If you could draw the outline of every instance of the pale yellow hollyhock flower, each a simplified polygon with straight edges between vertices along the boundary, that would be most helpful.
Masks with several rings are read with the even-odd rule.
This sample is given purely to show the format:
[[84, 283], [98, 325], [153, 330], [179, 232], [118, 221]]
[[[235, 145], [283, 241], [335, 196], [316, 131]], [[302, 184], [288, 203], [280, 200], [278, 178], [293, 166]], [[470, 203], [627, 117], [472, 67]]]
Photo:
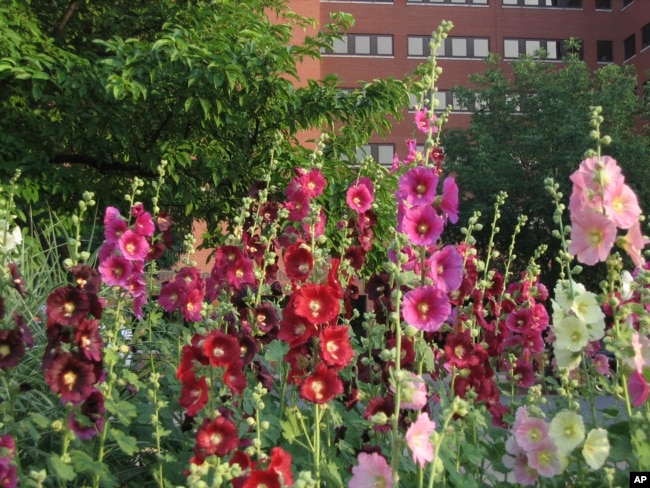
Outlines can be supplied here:
[[8, 228], [8, 224], [6, 220], [0, 218], [0, 247], [4, 247], [6, 251], [11, 251], [15, 248], [22, 243], [22, 234], [19, 227], [15, 226], [12, 231]]
[[595, 470], [600, 469], [604, 464], [609, 454], [610, 446], [606, 430], [602, 428], [595, 428], [589, 432], [585, 441], [582, 451], [585, 460], [590, 467]]
[[559, 349], [556, 347], [554, 347], [554, 355], [556, 362], [556, 364], [559, 369], [563, 369], [574, 370], [580, 365], [581, 361], [581, 357], [580, 353], [570, 351], [567, 349]]
[[575, 412], [567, 410], [563, 410], [556, 415], [550, 423], [549, 430], [549, 436], [554, 442], [560, 452], [567, 454], [574, 450], [585, 438], [585, 430], [583, 418]]
[[558, 323], [554, 324], [555, 344], [555, 349], [566, 349], [573, 352], [577, 352], [582, 351], [589, 341], [589, 332], [585, 322], [575, 316], [567, 316]]
[[605, 327], [605, 315], [600, 306], [594, 293], [589, 292], [585, 292], [575, 296], [570, 309], [575, 313], [575, 315], [586, 323], [589, 333], [589, 340], [592, 341], [600, 340], [604, 335]]

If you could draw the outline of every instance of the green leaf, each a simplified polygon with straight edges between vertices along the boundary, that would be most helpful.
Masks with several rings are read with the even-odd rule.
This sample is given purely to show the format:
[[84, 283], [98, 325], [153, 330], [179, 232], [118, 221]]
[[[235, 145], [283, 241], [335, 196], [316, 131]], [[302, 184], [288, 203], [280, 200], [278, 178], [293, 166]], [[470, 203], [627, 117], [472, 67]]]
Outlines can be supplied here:
[[115, 428], [111, 428], [110, 431], [111, 436], [118, 444], [123, 452], [130, 456], [136, 454], [139, 450], [137, 443], [137, 439], [131, 436], [126, 435], [120, 430]]
[[72, 465], [64, 463], [58, 454], [51, 454], [48, 458], [48, 464], [51, 471], [57, 478], [67, 481], [71, 481], [75, 479], [76, 475], [75, 470]]

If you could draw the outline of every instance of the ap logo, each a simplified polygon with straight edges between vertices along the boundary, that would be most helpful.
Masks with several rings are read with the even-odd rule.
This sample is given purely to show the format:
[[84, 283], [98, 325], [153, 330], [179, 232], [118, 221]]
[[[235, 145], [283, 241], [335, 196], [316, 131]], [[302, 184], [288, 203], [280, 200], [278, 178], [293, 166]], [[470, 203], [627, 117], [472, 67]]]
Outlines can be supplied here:
[[630, 472], [630, 487], [640, 487], [638, 488], [646, 487], [650, 487], [650, 472]]

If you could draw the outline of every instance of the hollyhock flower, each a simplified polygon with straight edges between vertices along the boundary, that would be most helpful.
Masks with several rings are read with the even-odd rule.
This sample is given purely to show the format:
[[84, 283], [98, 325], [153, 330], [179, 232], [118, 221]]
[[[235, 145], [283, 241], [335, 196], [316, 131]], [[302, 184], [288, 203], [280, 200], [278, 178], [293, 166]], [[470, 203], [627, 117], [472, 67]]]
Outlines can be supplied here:
[[303, 344], [292, 347], [283, 358], [289, 366], [288, 380], [296, 384], [301, 384], [307, 376], [312, 363], [312, 351], [310, 346]]
[[350, 265], [353, 269], [357, 271], [361, 270], [365, 262], [365, 251], [359, 246], [351, 246], [346, 249], [343, 258], [349, 261]]
[[412, 206], [419, 205], [429, 205], [434, 202], [436, 195], [436, 190], [438, 182], [438, 178], [433, 169], [422, 167], [414, 167], [409, 170], [400, 177], [398, 183], [398, 189], [397, 193], [398, 197], [406, 201], [408, 205]]
[[557, 452], [557, 448], [553, 442], [548, 436], [540, 442], [536, 444], [534, 448], [530, 449], [527, 454], [529, 466], [534, 469], [543, 477], [550, 478], [557, 475], [561, 472], [561, 467]]
[[588, 158], [582, 161], [577, 171], [570, 176], [575, 185], [581, 186], [593, 194], [598, 194], [603, 189], [619, 179], [623, 177], [621, 169], [616, 160], [606, 155], [605, 156]]
[[632, 336], [631, 342], [630, 343], [634, 352], [634, 356], [631, 360], [626, 358], [626, 362], [639, 373], [643, 374], [643, 368], [646, 366], [650, 367], [650, 339], [642, 335], [635, 331]]
[[644, 404], [647, 399], [650, 392], [650, 387], [642, 374], [637, 371], [633, 371], [628, 378], [628, 387], [633, 407], [639, 407]]
[[[426, 384], [422, 377], [405, 370], [403, 370], [395, 375], [399, 378], [395, 381], [400, 381], [401, 387], [401, 397], [400, 408], [415, 410], [420, 410], [426, 405], [428, 397], [428, 393]], [[391, 391], [395, 391], [394, 387], [391, 383], [390, 387]]]
[[282, 488], [279, 475], [276, 471], [270, 470], [253, 470], [242, 486], [242, 488]]
[[226, 366], [231, 362], [239, 358], [240, 350], [239, 344], [236, 338], [219, 330], [213, 330], [204, 338], [202, 345], [203, 352], [208, 359], [210, 364], [217, 367]]
[[616, 227], [613, 222], [603, 215], [590, 210], [575, 212], [571, 214], [571, 241], [568, 248], [569, 253], [577, 257], [578, 261], [585, 264], [590, 265], [605, 261], [609, 255], [610, 251], [614, 244], [616, 237]]
[[564, 454], [568, 454], [574, 450], [585, 438], [585, 430], [583, 418], [577, 412], [566, 410], [560, 412], [551, 420], [549, 428], [549, 436], [557, 447], [558, 451]]
[[288, 216], [289, 220], [297, 222], [303, 221], [307, 216], [309, 212], [310, 202], [310, 198], [303, 192], [297, 192], [287, 203], [286, 201], [285, 207], [290, 211]]
[[629, 255], [636, 267], [643, 267], [645, 260], [642, 253], [648, 241], [643, 235], [640, 222], [637, 222], [633, 224], [625, 235], [617, 239], [617, 245], [623, 249]]
[[11, 368], [17, 366], [24, 355], [26, 350], [23, 340], [22, 334], [18, 328], [1, 330], [0, 331], [0, 368], [5, 369]]
[[94, 365], [83, 357], [70, 352], [63, 352], [55, 354], [45, 371], [45, 379], [54, 393], [60, 394], [63, 403], [69, 403], [76, 404], [80, 403], [89, 397], [93, 390], [97, 378], [94, 369]]
[[611, 374], [609, 362], [609, 358], [603, 354], [597, 354], [591, 358], [591, 362], [596, 372], [603, 376], [607, 376]]
[[360, 452], [357, 458], [359, 465], [352, 467], [352, 477], [349, 482], [348, 488], [372, 488], [377, 487], [392, 488], [393, 484], [392, 477], [392, 470], [384, 457], [377, 453], [370, 453]]
[[201, 313], [203, 306], [204, 293], [202, 288], [193, 288], [186, 296], [181, 308], [183, 315], [188, 322], [201, 322], [203, 317]]
[[433, 461], [434, 455], [434, 447], [432, 443], [431, 437], [435, 430], [436, 425], [434, 421], [430, 420], [428, 413], [420, 413], [415, 422], [412, 423], [408, 429], [405, 436], [408, 447], [411, 449], [414, 462], [418, 464], [423, 469], [427, 462]]
[[526, 453], [516, 442], [515, 438], [512, 436], [507, 439], [505, 446], [506, 448], [506, 453], [502, 458], [502, 462], [506, 468], [513, 470], [515, 481], [523, 486], [533, 486], [539, 476], [538, 472], [528, 465], [528, 457]]
[[0, 248], [4, 248], [4, 250], [8, 252], [13, 250], [17, 248], [22, 242], [22, 234], [18, 226], [14, 226], [14, 228], [10, 230], [9, 225], [5, 219], [0, 219]]
[[533, 371], [533, 366], [530, 361], [522, 360], [524, 359], [520, 358], [516, 361], [514, 368], [509, 371], [509, 376], [515, 379], [515, 384], [522, 388], [529, 388], [534, 385], [536, 379], [534, 369]]
[[581, 361], [581, 356], [580, 352], [573, 352], [567, 349], [565, 349], [554, 347], [554, 363], [558, 369], [566, 369], [570, 371], [574, 370], [580, 365]]
[[589, 331], [586, 324], [576, 316], [570, 315], [565, 317], [558, 323], [554, 327], [555, 341], [554, 345], [555, 349], [565, 349], [574, 352], [579, 352], [589, 343]]
[[445, 292], [449, 293], [458, 289], [462, 281], [463, 269], [463, 256], [458, 252], [454, 246], [448, 245], [437, 251], [433, 254], [429, 262], [433, 275], [433, 280], [436, 286]]
[[26, 297], [27, 293], [25, 286], [27, 285], [24, 279], [21, 275], [16, 263], [11, 262], [7, 264], [11, 277], [11, 284], [14, 289], [19, 293], [22, 298]]
[[350, 208], [358, 213], [363, 213], [369, 211], [374, 201], [374, 196], [372, 191], [365, 183], [358, 182], [350, 186], [347, 191], [346, 198], [346, 203]]
[[99, 390], [94, 390], [80, 406], [79, 412], [71, 413], [68, 420], [68, 426], [75, 434], [79, 439], [88, 440], [93, 437], [103, 429], [105, 410], [105, 403], [103, 394]]
[[235, 450], [239, 441], [235, 424], [224, 416], [220, 416], [213, 419], [205, 418], [198, 430], [196, 436], [196, 447], [200, 452], [206, 456], [216, 455], [222, 457]]
[[[534, 417], [528, 417], [527, 412], [524, 417], [520, 417], [513, 427], [513, 433], [517, 442], [517, 444], [526, 450], [531, 450], [533, 449], [548, 437], [548, 426], [543, 419]], [[521, 406], [518, 411], [522, 408]]]
[[188, 344], [184, 345], [181, 351], [181, 360], [176, 372], [176, 378], [184, 382], [187, 378], [194, 377], [196, 373], [201, 367], [209, 364], [208, 358], [204, 355], [202, 347], [199, 346], [193, 343], [197, 337], [202, 337], [198, 334], [196, 334], [192, 344]]
[[283, 260], [287, 277], [292, 280], [297, 281], [305, 281], [309, 276], [313, 268], [313, 256], [309, 247], [302, 241], [297, 241], [286, 248], [284, 253]]
[[183, 380], [179, 401], [180, 406], [187, 410], [186, 414], [194, 417], [204, 408], [208, 400], [208, 386], [205, 376], [202, 376], [197, 380], [194, 375], [186, 375]]
[[454, 367], [459, 370], [465, 369], [474, 366], [478, 365], [480, 359], [478, 355], [473, 353], [475, 346], [471, 337], [469, 330], [465, 330], [461, 333], [452, 333], [447, 335], [444, 350], [445, 358], [446, 362], [450, 367]]
[[144, 211], [138, 215], [135, 222], [134, 227], [137, 232], [147, 237], [152, 237], [155, 231], [155, 225], [152, 216], [148, 212]]
[[336, 370], [328, 368], [324, 363], [320, 363], [312, 374], [308, 376], [300, 386], [300, 396], [304, 399], [313, 403], [322, 404], [326, 403], [333, 399], [336, 395], [343, 393], [343, 384]]
[[[373, 422], [373, 429], [379, 432], [388, 432], [391, 427], [389, 420], [390, 416], [394, 414], [395, 408], [393, 398], [389, 396], [383, 397], [377, 397], [370, 399], [362, 416], [367, 420]], [[380, 417], [383, 421], [377, 421]]]
[[82, 319], [75, 329], [75, 342], [79, 350], [84, 357], [90, 361], [97, 362], [101, 361], [104, 344], [99, 327], [99, 321], [97, 320]]
[[146, 260], [150, 245], [146, 237], [131, 229], [127, 229], [121, 236], [118, 241], [119, 248], [125, 258], [132, 261]]
[[415, 123], [419, 131], [427, 134], [431, 131], [432, 133], [436, 133], [439, 129], [433, 123], [438, 119], [434, 114], [430, 114], [428, 110], [426, 108], [415, 111]]
[[166, 311], [169, 312], [179, 309], [186, 300], [185, 296], [187, 292], [185, 285], [182, 281], [175, 280], [170, 282], [164, 283], [161, 287], [158, 300], [159, 305]]
[[373, 301], [377, 300], [381, 297], [389, 298], [391, 293], [390, 280], [390, 275], [386, 272], [381, 272], [378, 274], [374, 274], [366, 281], [365, 291], [369, 299]]
[[241, 256], [236, 262], [232, 263], [230, 267], [227, 268], [225, 278], [226, 282], [232, 287], [238, 290], [242, 289], [247, 285], [252, 285], [256, 282], [254, 274], [254, 261], [250, 258], [246, 256]]
[[448, 218], [450, 222], [455, 223], [458, 221], [459, 190], [454, 177], [449, 176], [443, 182], [443, 189], [442, 194], [436, 198], [435, 205], [446, 218]]
[[510, 330], [518, 333], [522, 333], [532, 328], [533, 324], [532, 315], [532, 311], [528, 308], [520, 308], [508, 314], [505, 321], [505, 326]]
[[315, 221], [313, 224], [309, 224], [304, 221], [302, 226], [306, 239], [315, 239], [323, 235], [324, 235], [327, 221], [327, 218], [324, 209], [320, 206], [319, 215], [315, 217]]
[[340, 310], [340, 302], [329, 285], [321, 284], [314, 284], [310, 283], [302, 287], [294, 293], [295, 313], [300, 316], [306, 319], [313, 325], [318, 325], [331, 322], [338, 317]]
[[610, 447], [607, 430], [600, 428], [594, 428], [588, 433], [582, 449], [583, 456], [588, 465], [594, 470], [600, 469], [605, 462], [609, 454]]
[[242, 359], [238, 358], [228, 364], [223, 374], [223, 379], [224, 383], [230, 390], [233, 395], [241, 396], [247, 385], [246, 376], [244, 373], [244, 364]]
[[603, 201], [603, 206], [607, 215], [619, 229], [629, 229], [633, 224], [637, 223], [642, 212], [639, 206], [636, 194], [629, 186], [625, 184], [623, 178], [619, 178], [604, 188]]
[[292, 487], [294, 482], [291, 467], [292, 460], [291, 455], [280, 447], [274, 447], [271, 451], [271, 457], [268, 469], [269, 471], [273, 471], [280, 475], [283, 485], [287, 487]]
[[133, 267], [132, 262], [120, 255], [112, 254], [100, 262], [99, 267], [99, 271], [103, 282], [109, 286], [118, 286], [125, 287], [128, 279], [132, 272]]
[[252, 311], [255, 322], [259, 330], [267, 333], [278, 327], [279, 323], [278, 311], [274, 305], [270, 302], [264, 301]]
[[[575, 294], [571, 303], [570, 310], [574, 312], [577, 317], [587, 324], [594, 323], [602, 323], [604, 328], [604, 320], [605, 316], [598, 302], [597, 297], [594, 293], [586, 291], [584, 292]], [[596, 340], [601, 338], [601, 336], [591, 340]]]
[[309, 198], [314, 198], [320, 196], [323, 192], [327, 184], [325, 177], [319, 169], [314, 168], [299, 177], [298, 181], [301, 189]]
[[323, 361], [329, 366], [338, 369], [343, 368], [349, 364], [352, 359], [354, 352], [350, 343], [348, 326], [330, 326], [325, 327], [321, 330], [319, 342], [320, 354]]
[[67, 326], [74, 326], [91, 312], [91, 306], [88, 294], [74, 287], [69, 285], [56, 288], [47, 298], [46, 303], [46, 313], [48, 318], [48, 322], [52, 322]]
[[306, 319], [296, 314], [294, 307], [286, 307], [283, 312], [283, 317], [280, 322], [280, 326], [278, 334], [278, 339], [288, 343], [292, 347], [306, 343], [310, 337], [317, 335], [318, 329]]
[[431, 206], [418, 206], [405, 209], [402, 224], [402, 232], [408, 236], [410, 242], [415, 245], [424, 246], [429, 246], [434, 245], [442, 233], [444, 226], [443, 221]]
[[451, 312], [451, 305], [447, 296], [443, 291], [431, 285], [427, 285], [410, 291], [404, 295], [402, 306], [402, 313], [405, 321], [420, 330], [431, 332], [437, 331], [449, 316]]

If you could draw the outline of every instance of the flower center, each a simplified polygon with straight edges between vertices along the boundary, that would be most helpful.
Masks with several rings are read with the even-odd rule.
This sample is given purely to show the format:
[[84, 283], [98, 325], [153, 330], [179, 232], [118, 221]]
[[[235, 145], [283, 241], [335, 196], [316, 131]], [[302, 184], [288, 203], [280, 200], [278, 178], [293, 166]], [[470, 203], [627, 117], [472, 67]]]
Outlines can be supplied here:
[[213, 350], [213, 355], [218, 358], [218, 357], [222, 357], [224, 354], [225, 353], [223, 348], [219, 347], [215, 347]]
[[426, 223], [422, 223], [417, 226], [417, 232], [421, 235], [425, 235], [427, 232], [429, 228], [429, 227]]
[[223, 438], [219, 433], [215, 433], [210, 436], [210, 442], [213, 446], [217, 446], [218, 445], [222, 442]]
[[0, 346], [0, 357], [4, 357], [3, 358], [7, 356], [11, 353], [11, 349], [7, 344], [3, 344], [1, 345]]
[[319, 400], [323, 398], [323, 394], [322, 392], [324, 388], [324, 386], [322, 382], [318, 380], [317, 380], [313, 382], [312, 386], [312, 390], [316, 399]]
[[420, 183], [415, 188], [416, 193], [419, 195], [420, 195], [424, 194], [426, 190], [426, 186], [424, 184]]
[[62, 378], [63, 380], [63, 384], [69, 391], [72, 390], [76, 382], [77, 376], [73, 371], [69, 371], [64, 374]]
[[74, 303], [69, 302], [65, 302], [63, 306], [64, 314], [65, 317], [71, 317], [74, 311], [75, 311], [75, 307]]
[[457, 358], [462, 359], [464, 356], [465, 352], [465, 348], [461, 345], [457, 345], [454, 349], [454, 354]]

